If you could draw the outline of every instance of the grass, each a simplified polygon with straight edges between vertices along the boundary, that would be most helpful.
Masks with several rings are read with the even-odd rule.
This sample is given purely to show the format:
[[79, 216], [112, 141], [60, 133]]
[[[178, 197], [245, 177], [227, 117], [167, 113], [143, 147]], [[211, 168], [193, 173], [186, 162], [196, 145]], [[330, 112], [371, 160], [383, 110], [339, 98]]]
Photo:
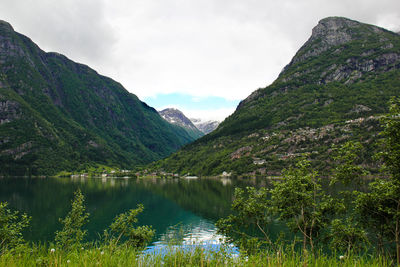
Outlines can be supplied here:
[[290, 252], [278, 253], [266, 252], [262, 252], [256, 255], [232, 257], [223, 249], [218, 252], [206, 251], [199, 246], [190, 250], [170, 249], [166, 254], [152, 254], [146, 253], [124, 246], [100, 246], [96, 245], [71, 251], [63, 251], [42, 245], [36, 246], [23, 245], [12, 251], [7, 251], [0, 255], [0, 266], [5, 266], [9, 267], [16, 266], [294, 266], [387, 266], [394, 266], [394, 262], [380, 257], [376, 257], [372, 255], [352, 256], [348, 256], [341, 259], [335, 255], [330, 256], [323, 254], [313, 255], [308, 253]]

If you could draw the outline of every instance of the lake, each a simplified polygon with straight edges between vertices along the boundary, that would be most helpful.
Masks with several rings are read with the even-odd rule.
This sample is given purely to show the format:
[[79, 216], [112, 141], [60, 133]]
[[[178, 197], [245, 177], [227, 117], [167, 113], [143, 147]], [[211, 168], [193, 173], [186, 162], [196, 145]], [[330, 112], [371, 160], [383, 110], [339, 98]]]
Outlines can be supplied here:
[[89, 222], [86, 226], [89, 240], [100, 239], [99, 235], [111, 224], [116, 215], [136, 207], [140, 203], [144, 204], [145, 211], [139, 215], [139, 225], [151, 225], [156, 231], [156, 235], [153, 241], [153, 245], [161, 245], [170, 243], [175, 239], [184, 244], [203, 241], [218, 243], [221, 236], [216, 235], [216, 229], [214, 224], [218, 219], [229, 215], [235, 187], [256, 186], [268, 186], [267, 180], [245, 179], [241, 180], [224, 178], [220, 179], [205, 178], [193, 179], [163, 179], [159, 178], [151, 179], [121, 178], [77, 178], [0, 178], [0, 202], [8, 201], [10, 207], [26, 213], [32, 217], [31, 226], [24, 237], [31, 241], [52, 242], [56, 231], [62, 229], [58, 218], [64, 218], [69, 211], [74, 192], [79, 188], [85, 196], [85, 204], [90, 215]]

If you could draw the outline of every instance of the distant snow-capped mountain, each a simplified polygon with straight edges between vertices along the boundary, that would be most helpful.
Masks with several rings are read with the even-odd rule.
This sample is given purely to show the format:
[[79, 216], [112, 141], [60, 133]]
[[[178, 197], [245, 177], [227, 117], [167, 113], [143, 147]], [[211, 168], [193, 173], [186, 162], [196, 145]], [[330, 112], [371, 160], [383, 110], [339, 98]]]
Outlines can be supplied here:
[[187, 118], [180, 110], [173, 108], [167, 108], [159, 112], [160, 116], [170, 123], [182, 127], [187, 130], [188, 133], [192, 136], [196, 138], [198, 138], [204, 135], [204, 133], [195, 126], [190, 119]]
[[190, 119], [197, 128], [205, 134], [207, 134], [213, 131], [217, 128], [220, 123], [219, 121], [209, 120], [205, 121], [201, 119], [193, 118]]

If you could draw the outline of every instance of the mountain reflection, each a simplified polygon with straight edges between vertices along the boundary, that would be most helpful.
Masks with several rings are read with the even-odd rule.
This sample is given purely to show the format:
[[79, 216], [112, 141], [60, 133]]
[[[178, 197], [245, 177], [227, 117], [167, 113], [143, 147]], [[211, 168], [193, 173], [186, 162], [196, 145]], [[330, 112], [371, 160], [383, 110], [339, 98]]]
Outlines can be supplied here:
[[[170, 236], [178, 236], [180, 230], [183, 237], [176, 239], [183, 242], [192, 241], [191, 237], [200, 240], [207, 240], [213, 236], [214, 240], [220, 238], [215, 233], [215, 221], [228, 215], [235, 187], [243, 187], [248, 185], [249, 180], [221, 179], [162, 179], [158, 178], [150, 179], [122, 178], [91, 178], [79, 177], [75, 178], [0, 178], [0, 201], [7, 201], [11, 207], [27, 213], [32, 217], [31, 227], [26, 234], [26, 239], [34, 241], [54, 241], [54, 234], [61, 226], [58, 219], [65, 216], [69, 210], [74, 191], [80, 188], [85, 196], [87, 209], [90, 214], [88, 226], [88, 240], [98, 239], [103, 230], [109, 227], [115, 216], [135, 207], [141, 202], [145, 208], [144, 212], [139, 216], [139, 225], [151, 225], [156, 231], [155, 242], [170, 242]], [[257, 180], [251, 183], [259, 183]]]

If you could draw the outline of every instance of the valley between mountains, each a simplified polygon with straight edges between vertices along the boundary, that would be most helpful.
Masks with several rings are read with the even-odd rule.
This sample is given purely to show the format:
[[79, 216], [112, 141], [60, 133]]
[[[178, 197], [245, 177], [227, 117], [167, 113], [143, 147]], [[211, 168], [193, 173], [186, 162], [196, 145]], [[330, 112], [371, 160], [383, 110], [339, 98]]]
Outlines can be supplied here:
[[85, 172], [91, 169], [123, 169], [205, 176], [225, 175], [280, 175], [282, 169], [288, 167], [301, 155], [308, 155], [316, 169], [325, 171], [331, 168], [333, 146], [338, 146], [349, 140], [360, 141], [363, 145], [360, 164], [373, 171], [377, 168], [371, 159], [377, 148], [378, 134], [381, 130], [380, 117], [387, 112], [389, 99], [400, 94], [400, 35], [375, 26], [340, 17], [331, 17], [321, 20], [313, 29], [310, 37], [271, 85], [256, 90], [239, 104], [235, 112], [222, 122], [210, 122], [206, 125], [195, 119], [190, 120], [177, 109], [169, 109], [158, 112], [122, 87], [118, 82], [99, 74], [88, 66], [73, 61], [60, 54], [44, 52], [29, 38], [14, 31], [11, 25], [4, 21], [0, 22], [0, 173], [4, 176], [43, 175], [55, 175], [61, 172]]

